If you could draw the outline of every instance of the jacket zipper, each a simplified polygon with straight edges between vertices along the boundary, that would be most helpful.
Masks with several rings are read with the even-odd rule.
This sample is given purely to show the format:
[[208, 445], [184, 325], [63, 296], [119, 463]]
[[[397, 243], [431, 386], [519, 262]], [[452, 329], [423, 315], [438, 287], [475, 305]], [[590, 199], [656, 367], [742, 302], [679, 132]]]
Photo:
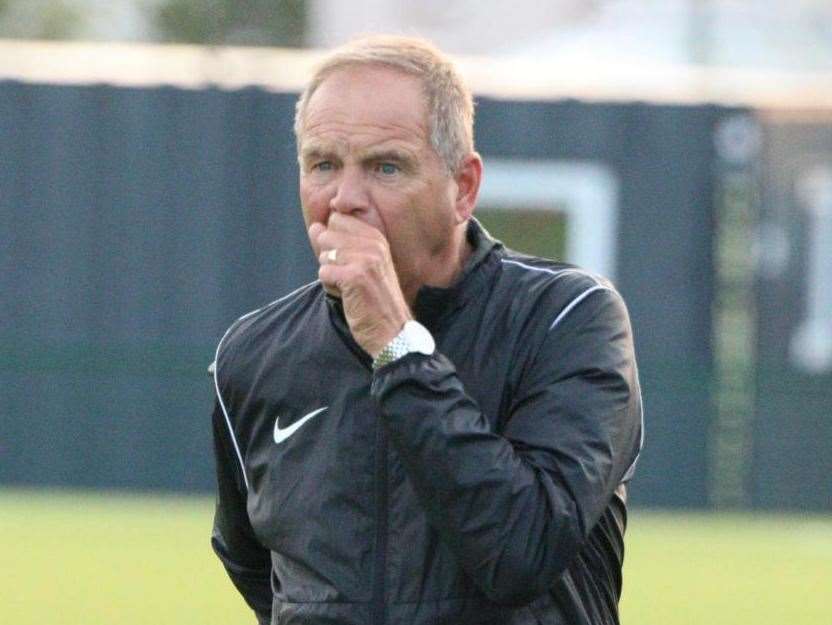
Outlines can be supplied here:
[[386, 583], [385, 573], [386, 569], [388, 534], [388, 469], [387, 465], [388, 447], [387, 432], [379, 417], [377, 421], [376, 449], [377, 453], [376, 457], [377, 493], [375, 573], [373, 601], [373, 625], [383, 625], [386, 621], [385, 605]]

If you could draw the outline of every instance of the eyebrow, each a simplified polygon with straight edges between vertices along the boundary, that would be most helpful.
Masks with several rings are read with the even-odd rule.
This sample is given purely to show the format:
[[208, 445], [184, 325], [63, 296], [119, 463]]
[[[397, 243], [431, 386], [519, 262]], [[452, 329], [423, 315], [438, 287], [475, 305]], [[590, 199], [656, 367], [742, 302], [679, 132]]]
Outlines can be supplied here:
[[413, 172], [419, 170], [419, 159], [408, 151], [395, 148], [380, 148], [376, 149], [370, 148], [367, 152], [361, 155], [361, 160], [366, 163], [392, 162], [398, 165], [405, 171]]
[[330, 158], [337, 155], [337, 151], [333, 149], [317, 145], [313, 145], [308, 147], [303, 147], [301, 150], [301, 159], [305, 161], [322, 158]]
[[362, 160], [385, 161], [408, 162], [413, 160], [407, 152], [393, 148], [385, 148], [383, 149], [371, 149], [362, 155]]
[[[360, 160], [364, 162], [370, 162], [389, 161], [413, 168], [419, 160], [405, 150], [394, 147], [381, 147], [377, 148], [371, 147], [359, 155]], [[300, 161], [305, 162], [321, 159], [342, 159], [341, 150], [336, 146], [315, 143], [301, 148]]]

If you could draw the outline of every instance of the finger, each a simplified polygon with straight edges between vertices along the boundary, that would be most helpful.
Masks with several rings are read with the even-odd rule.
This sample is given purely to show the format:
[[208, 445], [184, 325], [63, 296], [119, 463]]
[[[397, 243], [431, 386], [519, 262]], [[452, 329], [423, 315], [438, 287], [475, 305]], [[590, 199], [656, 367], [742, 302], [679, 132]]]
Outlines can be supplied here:
[[339, 232], [344, 232], [353, 234], [357, 236], [372, 238], [383, 237], [383, 234], [376, 228], [368, 224], [355, 216], [336, 212], [332, 212], [330, 216], [327, 225], [328, 229]]
[[344, 266], [340, 266], [336, 264], [323, 264], [319, 267], [318, 276], [321, 282], [328, 292], [335, 294], [340, 296], [344, 280], [348, 279], [351, 274], [350, 269]]
[[361, 266], [371, 263], [373, 258], [367, 251], [359, 248], [341, 247], [323, 247], [321, 252], [318, 256], [319, 266], [334, 265], [344, 266], [354, 264]]
[[327, 228], [323, 223], [317, 222], [313, 222], [308, 229], [308, 234], [314, 253], [318, 256], [321, 252], [321, 246], [319, 242], [319, 238], [322, 232], [324, 232]]
[[317, 237], [318, 250], [317, 251], [318, 255], [331, 249], [338, 249], [340, 254], [344, 249], [359, 250], [364, 249], [371, 240], [366, 237], [353, 234], [353, 233], [335, 230], [331, 228], [326, 228]]
[[328, 249], [323, 249], [318, 257], [319, 263], [320, 265], [333, 264], [337, 264], [341, 259], [342, 255], [338, 248], [332, 248]]

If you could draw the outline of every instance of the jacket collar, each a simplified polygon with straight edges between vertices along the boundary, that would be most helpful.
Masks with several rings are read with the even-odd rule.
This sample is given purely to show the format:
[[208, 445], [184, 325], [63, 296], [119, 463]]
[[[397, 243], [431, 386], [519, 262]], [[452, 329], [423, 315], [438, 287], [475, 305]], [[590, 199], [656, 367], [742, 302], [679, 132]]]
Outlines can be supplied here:
[[[446, 316], [462, 307], [469, 301], [484, 290], [499, 265], [499, 258], [495, 253], [503, 244], [493, 238], [476, 219], [470, 218], [466, 232], [467, 241], [472, 246], [472, 251], [460, 275], [454, 283], [448, 287], [422, 286], [418, 292], [412, 310], [415, 318], [432, 332], [436, 331]], [[349, 333], [344, 316], [342, 303], [340, 299], [327, 294], [326, 299], [336, 326], [343, 332]]]
[[467, 225], [466, 235], [468, 242], [472, 247], [472, 251], [460, 275], [454, 283], [448, 287], [423, 286], [419, 291], [413, 306], [413, 313], [417, 320], [433, 332], [446, 316], [464, 305], [480, 292], [489, 281], [500, 260], [494, 254], [495, 249], [502, 246], [500, 242], [492, 238], [476, 219], [471, 218]]

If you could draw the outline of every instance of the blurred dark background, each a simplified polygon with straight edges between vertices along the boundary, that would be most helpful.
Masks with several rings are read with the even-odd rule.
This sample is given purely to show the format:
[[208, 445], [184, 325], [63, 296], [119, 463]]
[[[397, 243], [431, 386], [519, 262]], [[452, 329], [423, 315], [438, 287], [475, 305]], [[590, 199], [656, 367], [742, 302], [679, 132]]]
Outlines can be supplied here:
[[[0, 485], [209, 492], [213, 487], [210, 425], [213, 386], [206, 372], [219, 338], [233, 319], [316, 277], [299, 210], [292, 117], [297, 90], [258, 85], [125, 84], [125, 76], [42, 80], [33, 65], [40, 42], [0, 42], [0, 295]], [[633, 83], [631, 95], [560, 91], [523, 97], [483, 88], [478, 97], [477, 142], [487, 167], [479, 215], [490, 230], [512, 246], [579, 262], [612, 277], [630, 304], [644, 389], [647, 441], [631, 494], [635, 504], [666, 507], [832, 510], [832, 105], [808, 91], [784, 105], [775, 97], [742, 99], [705, 87], [698, 98], [677, 97]], [[194, 43], [215, 46], [328, 46], [350, 35], [343, 3], [317, 2], [201, 2], [189, 0], [21, 2], [0, 0], [0, 37]], [[824, 60], [802, 48], [787, 57], [770, 44], [765, 59], [753, 57], [753, 36], [739, 53], [717, 35], [742, 17], [714, 2], [708, 12], [684, 12], [678, 20], [698, 43], [658, 50], [621, 47], [621, 55], [708, 69], [737, 58], [735, 66], [807, 78], [828, 70]], [[484, 68], [507, 59], [522, 68], [542, 52], [569, 60], [579, 42], [601, 41], [625, 3], [562, 3], [557, 11], [529, 11], [529, 36], [477, 61]], [[421, 10], [397, 5], [400, 12], [378, 12], [367, 24], [394, 31], [396, 16], [455, 51], [481, 54], [479, 40], [463, 28], [455, 39]], [[654, 16], [654, 27], [677, 23], [672, 2]], [[690, 75], [680, 70], [670, 85], [683, 94]], [[51, 60], [60, 65], [63, 49], [43, 47]], [[559, 39], [543, 28], [548, 18], [559, 25]], [[771, 40], [787, 46], [796, 27]], [[536, 78], [559, 82], [539, 65]]]

